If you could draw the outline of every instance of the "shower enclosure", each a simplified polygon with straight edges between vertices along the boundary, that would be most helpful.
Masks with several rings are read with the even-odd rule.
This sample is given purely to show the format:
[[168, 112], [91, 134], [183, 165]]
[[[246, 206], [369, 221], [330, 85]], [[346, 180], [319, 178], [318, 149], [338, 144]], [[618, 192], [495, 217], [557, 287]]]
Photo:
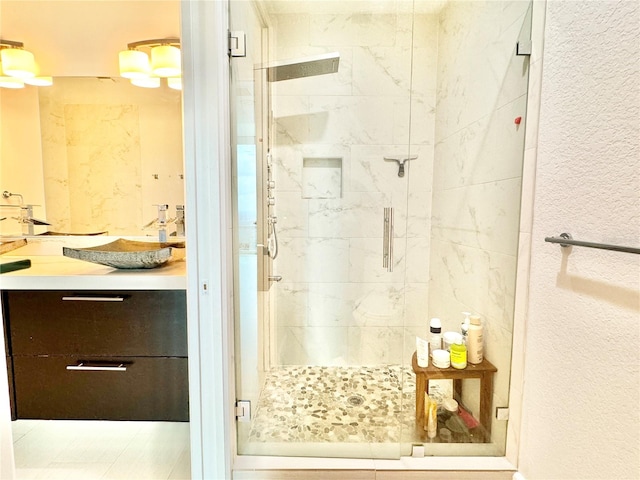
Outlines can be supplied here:
[[[489, 439], [460, 431], [450, 444], [444, 434], [431, 442], [415, 419], [415, 376], [410, 366], [417, 336], [426, 337], [430, 317], [441, 317], [444, 331], [459, 331], [463, 310], [480, 314], [485, 326], [485, 355], [497, 367], [492, 398], [493, 407], [508, 407], [508, 394], [524, 130], [528, 72], [529, 2], [519, 1], [489, 2], [384, 0], [373, 2], [274, 1], [230, 2], [231, 30], [246, 34], [247, 56], [231, 59], [232, 115], [235, 202], [236, 382], [238, 399], [251, 403], [251, 415], [238, 421], [238, 453], [243, 454], [393, 458], [411, 454], [411, 444], [426, 442], [428, 455], [504, 455], [507, 421], [493, 419]], [[461, 403], [477, 418], [479, 390], [473, 380], [466, 380]], [[430, 392], [437, 400], [453, 394], [450, 380], [430, 383]]]

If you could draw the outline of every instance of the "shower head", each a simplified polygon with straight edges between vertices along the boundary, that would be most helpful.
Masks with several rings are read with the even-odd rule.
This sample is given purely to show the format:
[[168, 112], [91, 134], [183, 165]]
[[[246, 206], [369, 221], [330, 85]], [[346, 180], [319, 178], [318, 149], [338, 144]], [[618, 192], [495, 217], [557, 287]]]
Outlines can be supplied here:
[[340, 55], [338, 52], [307, 57], [300, 59], [289, 60], [272, 64], [267, 67], [267, 81], [272, 82], [328, 74], [337, 72], [339, 63]]

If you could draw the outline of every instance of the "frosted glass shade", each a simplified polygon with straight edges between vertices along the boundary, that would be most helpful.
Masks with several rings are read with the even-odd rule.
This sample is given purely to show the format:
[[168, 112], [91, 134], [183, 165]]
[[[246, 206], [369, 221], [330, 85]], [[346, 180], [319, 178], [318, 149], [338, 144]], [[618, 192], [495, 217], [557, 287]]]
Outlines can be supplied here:
[[168, 87], [177, 90], [182, 90], [182, 81], [181, 77], [170, 77], [172, 78], [167, 78], [167, 81]]
[[21, 79], [16, 77], [0, 76], [0, 87], [5, 88], [19, 89], [24, 87], [24, 81]]
[[151, 67], [154, 74], [161, 77], [176, 77], [181, 75], [181, 52], [179, 48], [169, 45], [161, 45], [151, 49]]
[[130, 80], [132, 84], [139, 87], [148, 88], [156, 88], [160, 87], [160, 77], [148, 77], [146, 78], [136, 78]]
[[24, 83], [29, 85], [36, 86], [49, 86], [53, 85], [53, 80], [51, 76], [35, 76], [37, 77], [27, 78], [24, 79]]
[[144, 52], [135, 50], [126, 50], [119, 53], [119, 65], [120, 75], [125, 78], [133, 79], [148, 78], [151, 72], [151, 69], [148, 55]]
[[0, 51], [0, 56], [2, 63], [2, 68], [5, 74], [6, 75], [19, 78], [30, 78], [36, 76], [36, 66], [34, 56], [31, 52], [25, 50], [14, 48], [6, 48], [1, 50]]

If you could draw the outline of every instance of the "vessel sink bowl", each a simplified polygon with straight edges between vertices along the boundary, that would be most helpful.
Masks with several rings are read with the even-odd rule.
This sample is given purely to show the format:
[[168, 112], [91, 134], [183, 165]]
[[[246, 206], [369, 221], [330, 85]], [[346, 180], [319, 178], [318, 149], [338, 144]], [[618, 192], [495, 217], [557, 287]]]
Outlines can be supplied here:
[[[183, 257], [185, 242], [168, 242], [164, 243], [154, 242], [144, 242], [122, 239], [118, 240], [99, 246], [80, 248], [63, 247], [63, 255], [72, 258], [120, 269], [147, 269], [159, 267], [163, 265], [173, 258]], [[181, 253], [174, 254], [174, 249]]]
[[48, 231], [37, 235], [42, 236], [89, 236], [108, 235], [108, 231], [97, 232], [83, 233], [60, 232], [50, 231]]

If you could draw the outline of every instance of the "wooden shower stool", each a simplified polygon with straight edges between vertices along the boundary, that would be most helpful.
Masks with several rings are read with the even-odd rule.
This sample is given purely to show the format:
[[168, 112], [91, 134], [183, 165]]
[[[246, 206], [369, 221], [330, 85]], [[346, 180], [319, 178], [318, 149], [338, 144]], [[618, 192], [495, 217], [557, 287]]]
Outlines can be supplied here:
[[485, 358], [482, 363], [476, 365], [468, 363], [466, 369], [444, 368], [436, 368], [430, 360], [428, 367], [418, 367], [417, 362], [417, 355], [414, 351], [412, 359], [412, 367], [416, 377], [416, 425], [424, 426], [424, 415], [425, 393], [428, 389], [428, 380], [445, 379], [452, 379], [454, 386], [454, 395], [457, 399], [461, 399], [462, 393], [462, 380], [480, 378], [480, 423], [486, 432], [486, 441], [490, 440], [492, 417], [491, 419], [493, 388], [493, 375], [498, 369]]

